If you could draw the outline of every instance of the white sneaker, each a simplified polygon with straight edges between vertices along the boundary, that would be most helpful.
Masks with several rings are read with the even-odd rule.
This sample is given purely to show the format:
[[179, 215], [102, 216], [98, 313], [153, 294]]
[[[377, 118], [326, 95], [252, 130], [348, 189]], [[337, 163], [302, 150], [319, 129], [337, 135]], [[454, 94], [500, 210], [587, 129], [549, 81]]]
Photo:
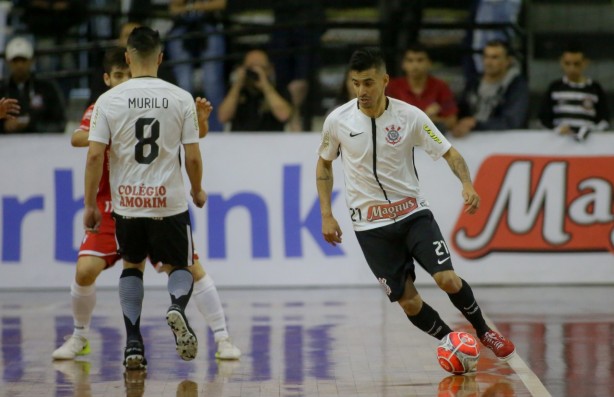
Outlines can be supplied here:
[[90, 347], [89, 342], [86, 338], [79, 336], [72, 335], [65, 337], [65, 343], [57, 349], [52, 353], [52, 358], [55, 360], [69, 360], [73, 359], [77, 356], [82, 355], [86, 355], [90, 353]]
[[238, 348], [232, 344], [230, 338], [226, 338], [221, 340], [217, 342], [217, 347], [216, 358], [223, 360], [237, 360], [241, 357], [241, 352], [239, 348]]

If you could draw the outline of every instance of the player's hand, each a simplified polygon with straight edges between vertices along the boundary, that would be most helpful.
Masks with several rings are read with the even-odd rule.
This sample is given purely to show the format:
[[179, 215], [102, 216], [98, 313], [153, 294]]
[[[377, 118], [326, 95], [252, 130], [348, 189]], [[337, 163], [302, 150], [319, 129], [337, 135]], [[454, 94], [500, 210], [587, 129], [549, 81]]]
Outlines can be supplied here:
[[337, 222], [335, 218], [331, 215], [332, 216], [324, 216], [322, 219], [322, 233], [325, 240], [330, 244], [334, 246], [338, 244], [342, 243], [342, 231]]
[[102, 216], [97, 206], [90, 207], [86, 206], [84, 209], [83, 219], [83, 223], [85, 231], [90, 232], [97, 233], [99, 229], [102, 217]]
[[462, 195], [464, 199], [464, 203], [466, 206], [465, 212], [469, 214], [474, 214], [479, 208], [480, 198], [476, 191], [471, 183], [468, 183], [463, 185]]
[[17, 100], [12, 98], [0, 98], [0, 119], [6, 118], [9, 119], [14, 119], [19, 114], [20, 110], [20, 106]]
[[207, 199], [207, 195], [205, 191], [201, 189], [198, 193], [194, 193], [193, 191], [189, 192], [193, 200], [194, 206], [195, 204], [198, 208], [202, 208], [205, 204]]
[[197, 97], [195, 100], [196, 109], [198, 118], [199, 120], [208, 119], [213, 109], [213, 107], [210, 101], [209, 101], [205, 98]]

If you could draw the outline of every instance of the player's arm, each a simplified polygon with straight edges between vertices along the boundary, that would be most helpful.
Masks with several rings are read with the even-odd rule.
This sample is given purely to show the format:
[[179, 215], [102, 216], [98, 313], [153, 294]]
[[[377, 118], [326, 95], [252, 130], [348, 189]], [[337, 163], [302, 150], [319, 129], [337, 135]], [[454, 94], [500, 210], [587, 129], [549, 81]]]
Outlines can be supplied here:
[[443, 156], [452, 171], [458, 178], [461, 182], [463, 187], [462, 192], [464, 200], [464, 204], [467, 205], [465, 212], [472, 214], [476, 212], [479, 207], [480, 198], [474, 188], [467, 165], [464, 159], [458, 151], [453, 147], [451, 147]]
[[104, 155], [107, 145], [99, 142], [90, 141], [86, 164], [85, 175], [84, 219], [84, 226], [87, 230], [96, 231], [100, 224], [101, 217], [97, 206], [96, 197], [103, 170]]
[[78, 129], [72, 134], [71, 139], [71, 145], [74, 147], [88, 147], [89, 145], [89, 131], [87, 131], [80, 129]]
[[198, 122], [199, 132], [199, 138], [204, 138], [207, 134], [209, 130], [209, 126], [208, 119], [213, 109], [212, 103], [205, 98], [197, 97], [195, 101]]
[[185, 156], [185, 168], [187, 173], [191, 188], [190, 192], [194, 203], [197, 207], [202, 208], [206, 201], [207, 197], [205, 192], [202, 188], [201, 182], [202, 180], [202, 160], [200, 150], [198, 143], [184, 144]]
[[333, 170], [332, 162], [319, 157], [316, 168], [316, 184], [320, 203], [322, 222], [322, 233], [325, 240], [329, 243], [334, 246], [338, 243], [342, 242], [341, 238], [342, 232], [337, 222], [332, 213]]

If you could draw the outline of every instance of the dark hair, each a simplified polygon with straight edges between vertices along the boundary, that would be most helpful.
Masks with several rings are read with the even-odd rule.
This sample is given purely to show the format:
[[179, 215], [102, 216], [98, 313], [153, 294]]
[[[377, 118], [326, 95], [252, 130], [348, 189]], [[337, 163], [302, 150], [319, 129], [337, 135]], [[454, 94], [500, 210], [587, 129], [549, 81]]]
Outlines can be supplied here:
[[369, 47], [357, 50], [352, 54], [349, 64], [349, 69], [355, 71], [364, 71], [373, 68], [386, 72], [386, 67], [382, 52], [379, 48], [375, 47]]
[[127, 47], [135, 49], [138, 54], [142, 56], [146, 56], [151, 54], [156, 51], [158, 51], [162, 48], [162, 44], [159, 32], [145, 26], [141, 26], [133, 29], [128, 38]]
[[426, 46], [420, 43], [415, 42], [417, 43], [410, 44], [407, 48], [406, 47], [405, 54], [408, 52], [421, 53], [425, 53], [430, 59], [430, 56]]
[[484, 48], [489, 47], [500, 47], [504, 49], [506, 53], [506, 55], [510, 56], [513, 55], [512, 50], [509, 43], [505, 41], [497, 39], [495, 39], [486, 43], [486, 44]]
[[110, 74], [113, 67], [117, 67], [123, 69], [129, 68], [125, 58], [125, 48], [121, 47], [112, 47], [105, 52], [103, 62], [103, 68], [105, 73]]
[[583, 55], [584, 57], [585, 53], [583, 48], [579, 43], [573, 42], [569, 42], [571, 43], [567, 43], [563, 49], [562, 53], [579, 53]]

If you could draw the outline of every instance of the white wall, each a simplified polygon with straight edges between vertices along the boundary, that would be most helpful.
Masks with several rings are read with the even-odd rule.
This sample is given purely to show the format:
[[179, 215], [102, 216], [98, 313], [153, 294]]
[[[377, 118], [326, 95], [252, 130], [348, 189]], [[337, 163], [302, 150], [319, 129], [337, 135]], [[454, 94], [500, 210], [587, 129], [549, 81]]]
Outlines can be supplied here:
[[[496, 283], [614, 283], [614, 218], [613, 211], [614, 161], [614, 134], [595, 134], [582, 144], [547, 132], [518, 132], [479, 134], [452, 142], [466, 159], [482, 199], [481, 211], [475, 216], [462, 215], [461, 187], [444, 160], [433, 162], [423, 153], [416, 150], [416, 163], [422, 186], [453, 254], [454, 265], [459, 273], [473, 284]], [[319, 134], [232, 134], [212, 135], [201, 142], [205, 168], [204, 185], [210, 198], [204, 209], [192, 208], [196, 246], [208, 270], [220, 286], [355, 285], [373, 285], [375, 281], [364, 260], [352, 231], [343, 195], [343, 176], [340, 162], [335, 162], [336, 174], [334, 210], [344, 232], [344, 242], [338, 250], [324, 244], [319, 233], [319, 212], [314, 174]], [[21, 136], [0, 138], [0, 289], [67, 287], [73, 275], [77, 248], [82, 237], [81, 214], [84, 167], [86, 151], [72, 148], [66, 136]], [[97, 284], [104, 286], [116, 286], [121, 264], [104, 272]], [[147, 269], [146, 284], [164, 285], [166, 277]], [[431, 282], [425, 272], [419, 272], [418, 283]]]

